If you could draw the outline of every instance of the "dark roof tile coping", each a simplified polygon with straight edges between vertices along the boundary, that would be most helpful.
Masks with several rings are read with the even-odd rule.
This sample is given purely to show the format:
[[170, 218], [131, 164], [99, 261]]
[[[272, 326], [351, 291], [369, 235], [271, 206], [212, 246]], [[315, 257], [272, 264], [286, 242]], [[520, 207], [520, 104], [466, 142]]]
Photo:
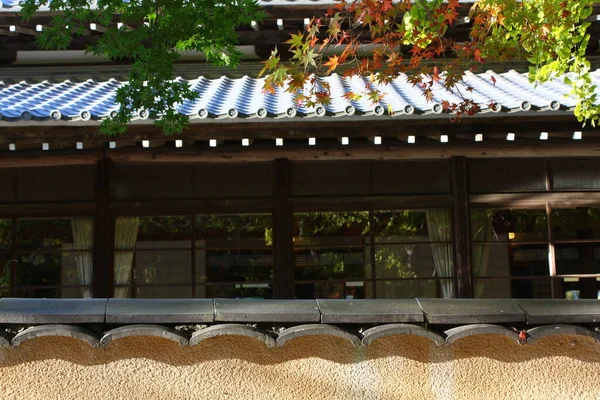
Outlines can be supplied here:
[[328, 299], [310, 300], [203, 299], [27, 299], [1, 298], [0, 303], [0, 324], [29, 325], [54, 324], [161, 324], [166, 325], [189, 324], [242, 323], [307, 324], [311, 323], [371, 325], [401, 323], [444, 325], [487, 324], [525, 324], [530, 325], [553, 324], [600, 324], [600, 300], [521, 300], [499, 299], [408, 299], [332, 300]]

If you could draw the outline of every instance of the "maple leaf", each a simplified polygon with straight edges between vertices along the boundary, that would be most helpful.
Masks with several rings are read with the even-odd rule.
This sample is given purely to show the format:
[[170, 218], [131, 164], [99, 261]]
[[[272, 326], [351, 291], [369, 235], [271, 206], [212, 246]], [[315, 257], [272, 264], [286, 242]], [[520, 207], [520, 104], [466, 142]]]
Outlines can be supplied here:
[[428, 88], [424, 90], [423, 94], [427, 102], [432, 102], [433, 100], [433, 94], [432, 90]]
[[279, 64], [280, 60], [280, 56], [278, 56], [278, 52], [276, 47], [271, 53], [271, 56], [264, 62], [264, 66], [259, 73], [258, 77], [260, 78], [265, 72], [275, 69]]
[[341, 29], [340, 24], [341, 18], [339, 13], [336, 13], [331, 19], [329, 23], [329, 26], [327, 30], [327, 34], [331, 37], [336, 39], [341, 32]]
[[309, 65], [313, 66], [313, 67], [317, 68], [316, 59], [318, 56], [313, 49], [309, 49], [301, 56], [300, 61], [304, 66], [305, 71], [307, 70]]
[[392, 0], [382, 0], [382, 4], [380, 5], [380, 9], [381, 13], [386, 13], [392, 9], [393, 8], [392, 4]]
[[440, 80], [439, 71], [437, 66], [434, 66], [433, 69], [432, 80], [436, 82], [438, 82]]
[[283, 43], [291, 45], [290, 46], [290, 50], [292, 50], [296, 48], [300, 48], [304, 45], [303, 41], [304, 35], [300, 32], [297, 33], [299, 34], [291, 34], [289, 39]]

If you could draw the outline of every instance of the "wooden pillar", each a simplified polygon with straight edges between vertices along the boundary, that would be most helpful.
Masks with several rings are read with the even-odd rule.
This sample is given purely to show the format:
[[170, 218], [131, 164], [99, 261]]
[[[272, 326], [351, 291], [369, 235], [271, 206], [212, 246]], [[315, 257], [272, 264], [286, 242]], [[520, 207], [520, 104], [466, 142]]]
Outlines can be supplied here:
[[273, 225], [274, 255], [274, 278], [273, 297], [282, 299], [289, 298], [293, 298], [294, 294], [293, 279], [294, 264], [293, 251], [292, 226], [292, 213], [290, 201], [291, 185], [291, 162], [287, 159], [276, 159], [273, 163], [275, 174], [274, 194], [275, 198]]
[[112, 179], [113, 161], [108, 157], [97, 162], [96, 182], [95, 192], [96, 204], [96, 212], [94, 218], [94, 242], [92, 288], [92, 297], [113, 297], [113, 279], [114, 273], [113, 269], [114, 261], [113, 257], [114, 237], [114, 228], [110, 210], [110, 202], [112, 187]]
[[471, 263], [470, 250], [470, 237], [469, 214], [466, 159], [463, 157], [453, 157], [452, 162], [452, 180], [454, 211], [453, 215], [455, 244], [454, 245], [454, 257], [456, 268], [456, 283], [457, 281], [456, 297], [463, 298], [469, 298], [473, 296], [472, 285]]

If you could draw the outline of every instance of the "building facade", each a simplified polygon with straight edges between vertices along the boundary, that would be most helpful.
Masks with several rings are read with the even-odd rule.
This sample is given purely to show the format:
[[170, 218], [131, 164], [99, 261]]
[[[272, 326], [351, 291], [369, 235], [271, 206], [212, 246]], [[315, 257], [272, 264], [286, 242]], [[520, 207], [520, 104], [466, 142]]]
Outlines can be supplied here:
[[[0, 343], [1, 398], [223, 398], [459, 399], [464, 398], [598, 398], [600, 264], [600, 140], [596, 129], [576, 122], [567, 87], [558, 80], [536, 86], [528, 83], [525, 63], [501, 64], [492, 71], [465, 74], [465, 82], [484, 106], [478, 114], [456, 121], [441, 109], [443, 93], [436, 91], [433, 102], [426, 102], [420, 89], [400, 77], [383, 89], [387, 97], [379, 104], [344, 99], [343, 94], [365, 83], [358, 78], [328, 77], [335, 100], [326, 107], [297, 107], [290, 93], [262, 94], [262, 80], [252, 78], [267, 53], [314, 12], [328, 6], [321, 1], [263, 1], [268, 16], [260, 32], [240, 27], [240, 45], [247, 58], [236, 73], [198, 65], [201, 54], [179, 64], [177, 71], [199, 94], [198, 100], [177, 106], [191, 121], [183, 135], [166, 138], [141, 111], [122, 137], [99, 135], [98, 124], [115, 110], [114, 95], [129, 66], [87, 57], [81, 51], [101, 30], [76, 39], [68, 51], [40, 52], [34, 42], [36, 29], [44, 24], [45, 13], [25, 24], [19, 20], [17, 4], [0, 2]], [[589, 54], [595, 53], [598, 40], [594, 21]], [[591, 74], [600, 83], [600, 70]]]

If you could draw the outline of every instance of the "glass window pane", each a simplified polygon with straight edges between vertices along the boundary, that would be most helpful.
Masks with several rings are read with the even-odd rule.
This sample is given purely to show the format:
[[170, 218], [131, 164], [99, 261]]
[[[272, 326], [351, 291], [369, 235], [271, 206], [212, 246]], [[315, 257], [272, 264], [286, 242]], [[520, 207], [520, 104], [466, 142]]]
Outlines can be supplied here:
[[135, 297], [138, 298], [191, 298], [192, 294], [192, 290], [191, 286], [149, 286], [147, 287], [143, 286], [135, 288]]
[[211, 282], [250, 282], [271, 281], [273, 272], [273, 257], [271, 251], [241, 250], [196, 250], [196, 283]]
[[470, 215], [471, 223], [471, 238], [473, 242], [488, 242], [492, 241], [507, 242], [542, 242], [547, 240], [547, 227], [545, 210], [472, 210]]
[[192, 237], [191, 226], [191, 217], [185, 216], [152, 216], [150, 217], [120, 217], [116, 219], [115, 242], [115, 248], [120, 249], [133, 249], [137, 248], [152, 249], [191, 248], [191, 241]]
[[57, 288], [51, 287], [46, 288], [17, 288], [16, 293], [16, 297], [25, 298], [61, 298], [61, 290]]
[[566, 240], [587, 240], [600, 239], [600, 209], [596, 208], [576, 208], [572, 209], [554, 209], [552, 213], [553, 232], [555, 241]]
[[9, 254], [0, 254], [0, 288], [9, 288], [11, 284], [11, 276], [10, 272], [12, 267], [16, 266], [15, 262]]
[[259, 247], [272, 247], [272, 216], [269, 214], [250, 214], [248, 215], [202, 215], [196, 216], [196, 247], [223, 248], [249, 248], [250, 246]]
[[60, 254], [38, 254], [34, 253], [27, 255], [22, 255], [18, 256], [18, 261], [16, 269], [17, 273], [17, 285], [60, 285], [62, 258]]
[[168, 251], [158, 250], [156, 251], [136, 251], [134, 261], [134, 281], [136, 285], [155, 284], [163, 284], [186, 283], [191, 285], [191, 251]]
[[347, 282], [324, 282], [302, 283], [297, 283], [295, 286], [295, 298], [300, 299], [359, 299], [370, 298], [366, 296], [372, 296], [372, 283], [363, 281], [349, 281]]
[[437, 277], [450, 277], [454, 276], [453, 260], [453, 250], [450, 244], [407, 244], [403, 245], [375, 246], [376, 279], [418, 278]]
[[20, 219], [17, 222], [17, 251], [58, 251], [81, 250], [91, 250], [93, 246], [93, 219], [90, 217], [75, 217], [71, 218]]
[[[453, 280], [422, 279], [416, 280], [376, 281], [376, 290], [377, 298], [391, 299], [402, 298], [407, 298], [426, 297], [430, 298], [449, 297], [453, 297]], [[444, 296], [445, 292], [449, 295]]]
[[561, 275], [580, 274], [600, 274], [600, 243], [566, 243], [555, 245], [557, 274]]
[[[57, 253], [53, 254], [43, 253], [36, 253], [21, 255], [17, 255], [17, 261], [15, 265], [17, 286], [79, 286], [76, 288], [71, 288], [66, 292], [57, 291], [56, 294], [65, 298], [65, 293], [69, 293], [67, 297], [91, 297], [92, 252], [73, 252], [71, 253]], [[35, 289], [38, 295], [42, 289]], [[53, 297], [49, 293], [47, 297]], [[24, 290], [27, 288], [18, 288]]]
[[556, 298], [563, 298], [572, 300], [583, 299], [600, 299], [600, 283], [599, 278], [565, 278], [561, 279], [555, 279]]
[[[294, 214], [293, 219], [294, 244], [298, 246], [322, 243], [321, 241], [309, 240], [315, 238], [334, 238], [342, 243], [338, 244], [358, 244], [362, 243], [362, 237], [368, 235], [369, 229], [369, 216], [367, 211], [362, 212], [339, 213], [333, 212], [311, 213], [300, 213]], [[323, 243], [331, 243], [329, 241]]]
[[367, 249], [363, 248], [316, 248], [312, 249], [306, 249], [296, 250], [294, 255], [295, 263], [295, 280], [343, 280], [345, 279], [358, 280], [370, 277], [370, 264]]
[[474, 279], [473, 286], [474, 297], [479, 298], [522, 298], [545, 299], [551, 298], [551, 281], [549, 277], [548, 278], [518, 279]]
[[546, 244], [522, 245], [497, 243], [484, 245], [476, 244], [472, 245], [471, 261], [472, 269], [472, 273], [474, 277], [499, 277], [522, 276], [538, 276], [549, 275], [548, 248]]
[[196, 286], [196, 297], [217, 298], [243, 298], [264, 299], [268, 299], [272, 298], [272, 286], [269, 284], [253, 284], [218, 285], [200, 286]]
[[0, 219], [0, 252], [11, 251], [13, 225], [13, 221], [9, 219]]
[[452, 241], [451, 226], [451, 217], [448, 209], [432, 209], [424, 211], [382, 211], [374, 212], [374, 224], [373, 228], [376, 242], [381, 243], [414, 242], [418, 242], [441, 241], [448, 242]]

